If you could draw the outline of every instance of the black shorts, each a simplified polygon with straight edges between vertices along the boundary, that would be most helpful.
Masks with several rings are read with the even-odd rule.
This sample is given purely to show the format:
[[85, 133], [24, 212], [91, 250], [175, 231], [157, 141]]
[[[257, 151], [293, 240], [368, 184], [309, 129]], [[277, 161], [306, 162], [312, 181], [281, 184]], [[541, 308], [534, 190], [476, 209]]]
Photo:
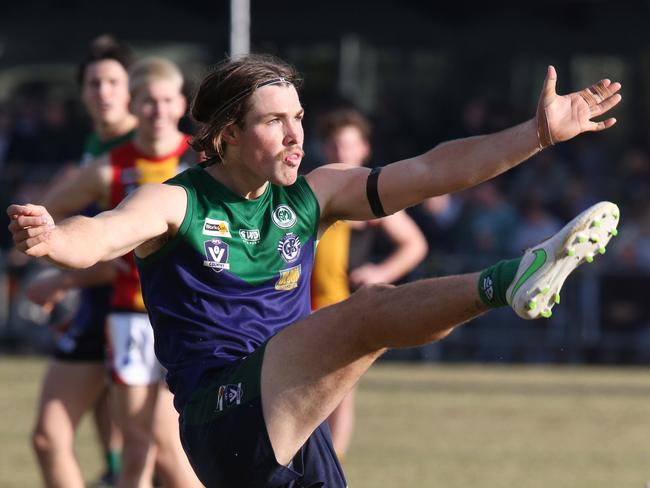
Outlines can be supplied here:
[[107, 317], [110, 309], [110, 301], [113, 287], [107, 286], [82, 289], [79, 307], [68, 329], [57, 338], [54, 353], [55, 358], [62, 361], [81, 361], [104, 362], [106, 357], [106, 334], [105, 330]]
[[326, 421], [318, 427], [295, 456], [290, 467], [281, 466], [276, 460], [263, 417], [260, 389], [261, 368], [265, 345], [233, 367], [224, 368], [207, 375], [181, 412], [180, 421], [180, 433], [181, 441], [196, 474], [206, 487], [235, 488], [303, 488], [312, 487], [345, 488], [347, 483], [331, 443], [331, 437]]
[[105, 333], [103, 324], [98, 324], [94, 327], [87, 327], [80, 330], [76, 330], [72, 327], [57, 338], [54, 352], [54, 356], [57, 360], [64, 361], [95, 362], [104, 363], [106, 355], [105, 352]]

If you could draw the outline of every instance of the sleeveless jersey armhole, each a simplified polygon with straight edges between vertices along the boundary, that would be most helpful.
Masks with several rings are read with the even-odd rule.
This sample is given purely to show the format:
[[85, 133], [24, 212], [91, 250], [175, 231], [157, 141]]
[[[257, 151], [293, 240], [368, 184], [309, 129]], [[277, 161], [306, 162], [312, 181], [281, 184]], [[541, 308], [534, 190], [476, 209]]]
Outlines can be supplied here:
[[181, 187], [185, 190], [187, 198], [187, 204], [184, 217], [180, 227], [175, 235], [159, 249], [144, 258], [135, 257], [137, 263], [143, 266], [147, 266], [158, 261], [166, 256], [175, 249], [182, 239], [187, 233], [193, 219], [196, 205], [196, 197], [193, 191], [184, 185], [173, 183], [168, 183], [168, 184]]
[[315, 193], [311, 187], [311, 186], [305, 177], [301, 175], [298, 179], [297, 182], [301, 191], [305, 198], [312, 201], [313, 209], [316, 217], [312, 231], [314, 238], [315, 244], [316, 244], [320, 222], [320, 216], [321, 212], [320, 205], [317, 198]]

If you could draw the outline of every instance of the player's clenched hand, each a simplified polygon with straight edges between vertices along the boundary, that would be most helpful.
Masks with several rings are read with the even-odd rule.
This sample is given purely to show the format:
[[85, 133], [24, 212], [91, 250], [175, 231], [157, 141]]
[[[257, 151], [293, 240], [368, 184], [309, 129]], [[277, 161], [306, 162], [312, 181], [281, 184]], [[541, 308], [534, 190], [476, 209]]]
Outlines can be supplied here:
[[351, 285], [356, 288], [366, 285], [381, 283], [386, 283], [385, 273], [382, 272], [381, 267], [373, 263], [367, 263], [360, 266], [351, 271], [349, 275], [349, 280]]
[[7, 208], [7, 213], [11, 222], [8, 227], [12, 235], [17, 249], [30, 256], [39, 257], [49, 254], [50, 250], [50, 242], [52, 231], [55, 227], [54, 222], [51, 216], [44, 207], [35, 205], [28, 204], [26, 205], [12, 205]]
[[539, 101], [536, 114], [540, 147], [542, 148], [552, 144], [570, 139], [583, 132], [590, 131], [599, 131], [610, 127], [616, 123], [616, 119], [612, 117], [601, 121], [591, 120], [606, 113], [618, 104], [622, 98], [618, 92], [621, 88], [621, 84], [617, 82], [612, 82], [608, 79], [601, 80], [592, 86], [578, 92], [560, 96], [555, 91], [557, 76], [554, 66], [549, 66], [541, 95]]
[[42, 277], [30, 283], [26, 288], [26, 295], [28, 299], [36, 304], [41, 306], [46, 313], [51, 313], [55, 305], [65, 298], [66, 291], [62, 284], [62, 276], [58, 273]]

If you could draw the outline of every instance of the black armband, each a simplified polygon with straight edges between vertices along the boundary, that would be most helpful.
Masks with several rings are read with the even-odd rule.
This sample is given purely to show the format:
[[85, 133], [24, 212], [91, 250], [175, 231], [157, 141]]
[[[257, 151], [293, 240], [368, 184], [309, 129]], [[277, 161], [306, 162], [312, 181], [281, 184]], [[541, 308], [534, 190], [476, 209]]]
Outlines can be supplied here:
[[381, 203], [378, 193], [378, 177], [383, 167], [374, 167], [371, 171], [367, 179], [366, 191], [369, 204], [374, 215], [378, 218], [384, 217], [387, 215]]

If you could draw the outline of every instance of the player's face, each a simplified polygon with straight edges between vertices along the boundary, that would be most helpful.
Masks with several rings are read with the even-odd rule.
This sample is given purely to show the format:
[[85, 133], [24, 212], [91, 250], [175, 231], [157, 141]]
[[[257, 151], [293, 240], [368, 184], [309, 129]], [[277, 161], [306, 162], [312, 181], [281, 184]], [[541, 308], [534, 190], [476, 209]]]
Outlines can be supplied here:
[[118, 61], [108, 59], [89, 64], [85, 70], [81, 94], [82, 101], [94, 124], [108, 126], [120, 124], [129, 114], [128, 107], [130, 98], [128, 87], [128, 73]]
[[181, 87], [177, 81], [164, 79], [148, 81], [137, 89], [133, 96], [131, 107], [133, 114], [138, 118], [138, 129], [145, 137], [157, 139], [161, 139], [178, 131], [178, 124], [185, 111], [186, 105], [185, 99], [181, 92]]
[[302, 149], [304, 137], [302, 122], [304, 112], [294, 85], [270, 85], [256, 90], [250, 98], [250, 109], [244, 118], [244, 128], [238, 132], [236, 145], [241, 163], [260, 179], [281, 185], [290, 185], [296, 181], [300, 164], [304, 155]]
[[362, 166], [368, 157], [370, 152], [370, 148], [368, 143], [364, 138], [360, 130], [356, 126], [350, 125], [341, 128], [337, 130], [324, 142], [322, 148], [327, 163], [340, 162]]

